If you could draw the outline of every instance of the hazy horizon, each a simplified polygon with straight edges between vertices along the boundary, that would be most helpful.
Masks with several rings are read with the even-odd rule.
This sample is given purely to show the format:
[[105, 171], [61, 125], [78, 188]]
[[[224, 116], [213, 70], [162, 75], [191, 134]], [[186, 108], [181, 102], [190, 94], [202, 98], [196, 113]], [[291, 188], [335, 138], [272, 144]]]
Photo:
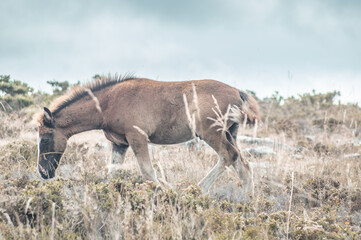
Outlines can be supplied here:
[[296, 2], [275, 0], [257, 1], [188, 1], [176, 2], [163, 0], [154, 2], [144, 0], [130, 1], [51, 1], [6, 1], [0, 1], [0, 8], [4, 11], [0, 16], [1, 37], [0, 42], [0, 73], [25, 82], [36, 89], [49, 91], [48, 80], [67, 81], [74, 83], [78, 81], [89, 81], [94, 74], [133, 73], [137, 76], [166, 81], [173, 81], [197, 79], [216, 79], [241, 89], [248, 89], [255, 92], [261, 97], [271, 96], [276, 90], [284, 97], [313, 91], [324, 92], [336, 90], [341, 92], [343, 102], [361, 102], [361, 29], [358, 25], [361, 21], [361, 1], [308, 1]]

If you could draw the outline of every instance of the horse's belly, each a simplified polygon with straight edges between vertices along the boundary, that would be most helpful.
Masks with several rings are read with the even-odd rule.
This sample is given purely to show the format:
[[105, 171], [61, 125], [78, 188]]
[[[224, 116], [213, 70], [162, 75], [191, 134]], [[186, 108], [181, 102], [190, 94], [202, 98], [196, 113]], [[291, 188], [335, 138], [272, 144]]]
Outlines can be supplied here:
[[156, 144], [175, 144], [182, 143], [188, 141], [193, 137], [191, 132], [189, 128], [173, 127], [163, 127], [163, 128], [159, 130], [152, 134], [149, 138], [150, 142]]

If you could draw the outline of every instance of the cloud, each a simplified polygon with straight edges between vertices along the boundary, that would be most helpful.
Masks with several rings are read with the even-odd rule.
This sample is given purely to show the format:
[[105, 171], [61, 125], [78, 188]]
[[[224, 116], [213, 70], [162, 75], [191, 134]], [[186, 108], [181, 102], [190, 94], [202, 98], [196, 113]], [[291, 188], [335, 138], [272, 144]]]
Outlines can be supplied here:
[[[268, 94], [278, 89], [291, 89], [284, 92], [291, 92], [311, 86], [317, 77], [326, 76], [334, 81], [341, 81], [351, 87], [361, 74], [360, 60], [361, 50], [361, 32], [358, 25], [361, 21], [360, 4], [357, 0], [345, 3], [337, 1], [286, 1], [276, 0], [254, 1], [237, 1], [233, 0], [217, 1], [148, 1], [144, 0], [126, 1], [46, 1], [34, 0], [0, 1], [0, 8], [5, 9], [0, 17], [1, 36], [0, 41], [0, 74], [9, 74], [18, 79], [28, 82], [33, 86], [44, 89], [44, 83], [50, 79], [75, 81], [88, 79], [95, 73], [134, 72], [138, 75], [163, 80], [177, 80], [207, 78], [217, 78], [228, 83], [243, 88], [243, 81], [247, 82], [245, 87]], [[292, 82], [288, 77], [288, 72], [292, 72], [295, 77]], [[307, 86], [304, 79], [311, 79]], [[266, 90], [261, 88], [266, 85]]]

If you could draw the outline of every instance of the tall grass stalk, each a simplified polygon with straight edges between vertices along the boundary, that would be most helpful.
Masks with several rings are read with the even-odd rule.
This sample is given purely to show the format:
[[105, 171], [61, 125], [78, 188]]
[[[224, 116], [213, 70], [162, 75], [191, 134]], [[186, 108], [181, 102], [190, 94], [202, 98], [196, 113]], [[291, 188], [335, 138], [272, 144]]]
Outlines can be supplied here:
[[52, 204], [52, 218], [51, 233], [51, 240], [54, 240], [55, 230], [56, 219], [55, 216], [56, 203], [54, 201]]
[[294, 172], [291, 172], [291, 188], [289, 204], [288, 214], [287, 221], [287, 230], [286, 228], [287, 240], [288, 240], [289, 236], [289, 229], [290, 221], [291, 211], [293, 195], [294, 179]]

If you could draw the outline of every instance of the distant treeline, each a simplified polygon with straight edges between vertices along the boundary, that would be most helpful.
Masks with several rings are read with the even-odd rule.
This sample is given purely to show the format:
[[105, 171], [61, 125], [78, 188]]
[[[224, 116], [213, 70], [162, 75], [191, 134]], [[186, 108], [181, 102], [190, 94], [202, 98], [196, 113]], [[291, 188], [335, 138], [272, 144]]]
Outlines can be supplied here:
[[27, 83], [17, 80], [11, 79], [11, 75], [0, 75], [0, 109], [4, 111], [12, 111], [21, 109], [40, 102], [49, 102], [54, 98], [63, 94], [71, 87], [75, 85], [79, 85], [80, 84], [79, 80], [77, 84], [71, 84], [67, 81], [55, 81], [57, 80], [47, 81], [47, 82], [52, 88], [52, 94], [47, 93], [39, 91], [34, 92], [34, 88], [30, 87]]
[[[80, 84], [80, 80], [75, 84], [71, 84], [67, 81], [58, 81], [54, 80], [46, 82], [52, 87], [52, 94], [36, 91], [26, 83], [19, 80], [11, 79], [10, 75], [0, 75], [0, 109], [3, 111], [12, 111], [21, 109], [33, 105], [48, 103], [54, 98], [63, 94], [71, 87]], [[294, 96], [286, 98], [280, 96], [277, 90], [271, 97], [267, 97], [262, 99], [258, 98], [255, 92], [248, 90], [248, 92], [255, 96], [258, 101], [271, 102], [277, 105], [290, 104], [297, 102], [298, 103], [302, 103], [307, 105], [322, 106], [327, 106], [335, 104], [335, 100], [337, 96], [340, 96], [340, 92], [336, 91], [324, 93], [318, 93], [314, 90], [310, 93], [301, 94], [295, 97]], [[100, 75], [96, 74], [93, 79], [100, 77]]]

